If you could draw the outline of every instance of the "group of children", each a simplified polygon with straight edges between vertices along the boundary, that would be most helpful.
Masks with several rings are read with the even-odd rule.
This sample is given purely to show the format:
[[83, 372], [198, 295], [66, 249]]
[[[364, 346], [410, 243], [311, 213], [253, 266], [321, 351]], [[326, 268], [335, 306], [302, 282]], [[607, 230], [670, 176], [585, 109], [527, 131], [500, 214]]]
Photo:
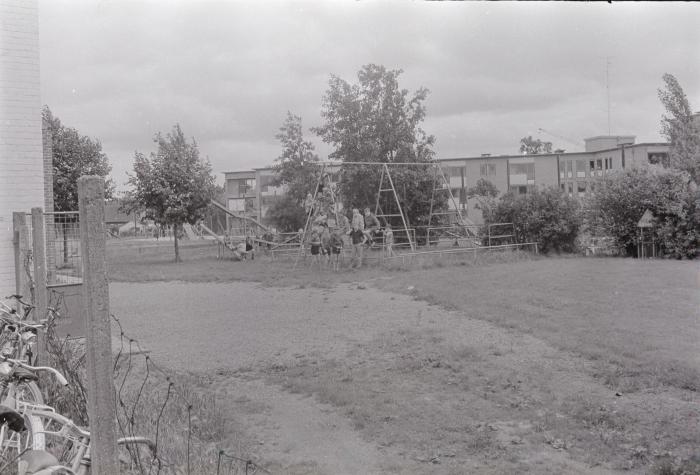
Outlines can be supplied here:
[[363, 260], [364, 248], [374, 246], [377, 238], [382, 237], [386, 257], [394, 256], [393, 246], [394, 238], [392, 229], [388, 222], [382, 230], [378, 218], [370, 212], [369, 208], [364, 209], [364, 218], [356, 207], [353, 214], [351, 223], [345, 215], [340, 216], [341, 221], [331, 229], [325, 216], [320, 216], [315, 220], [311, 230], [309, 243], [312, 258], [310, 266], [318, 265], [320, 270], [322, 263], [321, 258], [325, 257], [327, 267], [332, 266], [334, 271], [338, 271], [340, 267], [340, 262], [343, 249], [347, 240], [352, 246], [352, 257], [351, 268], [360, 268]]

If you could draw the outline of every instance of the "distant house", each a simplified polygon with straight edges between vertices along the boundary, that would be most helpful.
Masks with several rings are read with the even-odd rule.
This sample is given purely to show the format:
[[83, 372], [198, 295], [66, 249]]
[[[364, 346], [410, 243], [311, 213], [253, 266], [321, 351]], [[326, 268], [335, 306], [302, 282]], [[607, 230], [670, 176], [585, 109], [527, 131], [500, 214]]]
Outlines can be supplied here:
[[114, 235], [119, 235], [121, 229], [126, 225], [130, 225], [129, 228], [132, 229], [135, 227], [139, 228], [141, 225], [139, 224], [140, 218], [136, 213], [125, 213], [120, 210], [120, 200], [113, 200], [105, 203], [105, 222], [110, 233]]

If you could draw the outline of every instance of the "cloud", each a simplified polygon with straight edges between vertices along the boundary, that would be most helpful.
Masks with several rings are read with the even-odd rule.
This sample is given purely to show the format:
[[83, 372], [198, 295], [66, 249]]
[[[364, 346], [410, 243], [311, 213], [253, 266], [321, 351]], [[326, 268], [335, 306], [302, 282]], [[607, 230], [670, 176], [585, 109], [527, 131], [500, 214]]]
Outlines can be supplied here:
[[[209, 155], [216, 172], [269, 165], [280, 152], [274, 137], [289, 110], [302, 117], [306, 128], [320, 124], [320, 105], [331, 73], [355, 83], [359, 67], [370, 62], [404, 70], [399, 83], [412, 91], [425, 86], [432, 92], [427, 101], [428, 115], [423, 128], [436, 136], [438, 155], [463, 156], [484, 152], [511, 153], [523, 135], [536, 132], [540, 127], [562, 136], [578, 139], [607, 132], [607, 95], [609, 86], [613, 132], [630, 133], [656, 141], [661, 108], [655, 93], [666, 71], [677, 76], [695, 109], [700, 111], [699, 8], [696, 4], [640, 4], [441, 2], [209, 2], [179, 1], [129, 2], [113, 1], [87, 2], [40, 0], [42, 98], [64, 122], [101, 141], [116, 170], [129, 168], [134, 149], [150, 151], [152, 135], [180, 123], [187, 135], [196, 137], [203, 155]], [[322, 156], [331, 150], [310, 134]]]

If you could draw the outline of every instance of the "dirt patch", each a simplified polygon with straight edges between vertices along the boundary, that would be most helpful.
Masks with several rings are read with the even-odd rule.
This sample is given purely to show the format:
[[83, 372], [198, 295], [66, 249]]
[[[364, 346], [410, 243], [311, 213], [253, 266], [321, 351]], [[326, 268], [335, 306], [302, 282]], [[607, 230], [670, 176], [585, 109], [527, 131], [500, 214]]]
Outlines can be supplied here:
[[[177, 369], [199, 372], [241, 422], [250, 439], [260, 442], [255, 459], [285, 473], [608, 473], [619, 469], [640, 473], [658, 457], [691, 455], [700, 425], [696, 393], [670, 388], [618, 396], [594, 375], [595, 363], [562, 350], [534, 336], [415, 300], [412, 296], [383, 292], [368, 285], [343, 284], [331, 289], [307, 288], [266, 288], [252, 283], [218, 284], [152, 283], [111, 285], [112, 311], [118, 315], [127, 331], [140, 337], [155, 358]], [[688, 432], [685, 443], [670, 434], [680, 430]]]

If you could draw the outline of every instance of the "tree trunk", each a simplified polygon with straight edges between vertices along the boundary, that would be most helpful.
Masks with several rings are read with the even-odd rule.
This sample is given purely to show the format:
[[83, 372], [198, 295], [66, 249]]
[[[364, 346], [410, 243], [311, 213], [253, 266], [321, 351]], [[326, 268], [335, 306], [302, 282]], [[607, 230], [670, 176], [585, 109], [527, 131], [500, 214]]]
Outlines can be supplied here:
[[64, 267], [67, 267], [68, 263], [68, 244], [67, 229], [68, 223], [64, 222], [61, 227], [62, 228], [63, 242], [63, 261]]
[[175, 258], [175, 262], [180, 262], [179, 252], [178, 239], [178, 226], [179, 225], [175, 224], [173, 226], [174, 242]]

